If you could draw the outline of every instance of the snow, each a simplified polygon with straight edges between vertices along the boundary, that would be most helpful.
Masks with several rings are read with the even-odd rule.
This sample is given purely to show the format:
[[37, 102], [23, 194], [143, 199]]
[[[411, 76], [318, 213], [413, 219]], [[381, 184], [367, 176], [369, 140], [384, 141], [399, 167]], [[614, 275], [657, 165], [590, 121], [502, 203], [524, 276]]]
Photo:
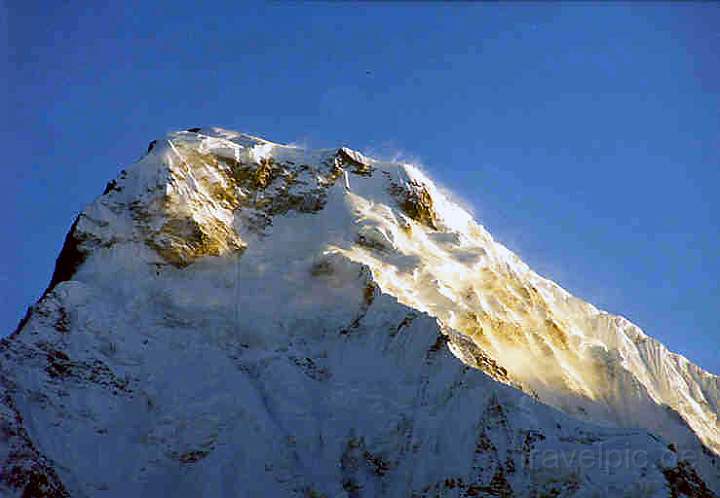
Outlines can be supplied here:
[[[63, 282], [38, 303], [25, 327], [0, 347], [0, 383], [13, 401], [13, 410], [0, 403], [5, 420], [17, 411], [30, 438], [72, 496], [411, 496], [464, 496], [472, 493], [557, 494], [561, 496], [668, 496], [666, 470], [676, 468], [681, 457], [688, 458], [711, 489], [720, 489], [719, 378], [671, 352], [627, 320], [600, 311], [533, 272], [412, 164], [377, 161], [345, 147], [342, 154], [375, 170], [368, 176], [345, 166], [335, 175], [336, 150], [306, 150], [223, 129], [172, 133], [117, 179], [117, 187], [85, 209], [77, 225], [87, 257], [71, 280]], [[210, 227], [207, 254], [174, 237], [163, 241], [189, 258], [175, 265], [151, 244], [168, 225]], [[404, 213], [396, 194], [415, 185], [427, 188], [438, 222], [434, 229]], [[233, 184], [233, 164], [261, 165], [271, 159], [279, 169], [263, 191]], [[609, 466], [610, 459], [629, 451], [644, 461]], [[10, 468], [14, 456], [0, 452], [0, 469]]]

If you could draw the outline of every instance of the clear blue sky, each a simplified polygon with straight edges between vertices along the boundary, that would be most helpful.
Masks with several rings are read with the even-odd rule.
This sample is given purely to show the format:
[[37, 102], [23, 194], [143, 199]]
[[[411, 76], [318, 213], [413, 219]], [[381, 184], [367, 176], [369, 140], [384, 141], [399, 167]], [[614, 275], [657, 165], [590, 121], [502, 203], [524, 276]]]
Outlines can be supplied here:
[[148, 6], [144, 3], [7, 1], [0, 16], [2, 79], [2, 212], [7, 213], [0, 248], [0, 328], [8, 333], [46, 285], [65, 234], [76, 213], [102, 191], [106, 181], [142, 154], [149, 140], [173, 129], [214, 125], [251, 132], [273, 140], [303, 142], [313, 147], [346, 144], [359, 149], [418, 158], [433, 176], [472, 206], [480, 222], [538, 271], [600, 307], [626, 316], [672, 348], [716, 373], [720, 368], [720, 3], [648, 3], [482, 4], [282, 3], [203, 6], [202, 2], [175, 1]]

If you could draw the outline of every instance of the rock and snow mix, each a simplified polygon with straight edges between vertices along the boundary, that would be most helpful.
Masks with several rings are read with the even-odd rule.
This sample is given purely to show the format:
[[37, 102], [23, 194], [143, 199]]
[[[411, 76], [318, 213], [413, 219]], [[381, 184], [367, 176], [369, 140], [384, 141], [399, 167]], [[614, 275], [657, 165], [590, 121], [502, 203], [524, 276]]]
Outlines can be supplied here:
[[713, 496], [720, 488], [720, 379], [670, 351], [623, 318], [600, 311], [534, 273], [412, 165], [377, 161], [347, 148], [310, 151], [220, 129], [194, 129], [154, 140], [146, 156], [106, 186], [105, 193], [81, 213], [68, 235], [50, 285], [15, 333], [0, 343], [0, 492], [4, 496], [588, 496]]

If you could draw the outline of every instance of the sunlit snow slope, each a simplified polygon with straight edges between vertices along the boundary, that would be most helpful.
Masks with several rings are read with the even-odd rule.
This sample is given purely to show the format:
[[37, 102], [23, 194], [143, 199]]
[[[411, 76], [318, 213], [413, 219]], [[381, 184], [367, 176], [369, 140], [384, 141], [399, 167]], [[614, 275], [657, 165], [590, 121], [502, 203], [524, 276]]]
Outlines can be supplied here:
[[[376, 164], [381, 173], [369, 180], [355, 182], [347, 197], [354, 215], [356, 239], [339, 241], [334, 247], [351, 259], [369, 265], [382, 290], [396, 297], [400, 302], [436, 317], [445, 325], [468, 336], [506, 371], [509, 378], [525, 386], [542, 400], [578, 417], [612, 425], [645, 427], [672, 440], [684, 440], [685, 424], [711, 449], [720, 453], [720, 378], [696, 366], [683, 357], [673, 353], [623, 317], [608, 314], [571, 295], [554, 283], [537, 275], [514, 254], [498, 243], [464, 211], [436, 189], [432, 182], [413, 166]], [[396, 184], [427, 193], [427, 222], [417, 223], [387, 207], [393, 205], [392, 192]], [[677, 424], [678, 415], [685, 423]]]
[[13, 496], [712, 496], [720, 486], [720, 379], [671, 352], [625, 319], [602, 312], [534, 273], [412, 165], [373, 160], [347, 148], [311, 151], [219, 129], [192, 129], [152, 141], [145, 156], [108, 185], [101, 197], [82, 212], [69, 233], [47, 291], [0, 350], [0, 491]]

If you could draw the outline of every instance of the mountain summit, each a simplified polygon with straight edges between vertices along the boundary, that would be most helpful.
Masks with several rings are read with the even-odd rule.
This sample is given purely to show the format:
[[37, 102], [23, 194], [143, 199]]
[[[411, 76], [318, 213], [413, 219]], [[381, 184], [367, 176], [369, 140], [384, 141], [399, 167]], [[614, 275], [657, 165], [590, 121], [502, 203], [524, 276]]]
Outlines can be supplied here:
[[533, 272], [413, 165], [375, 160], [349, 148], [310, 150], [210, 127], [177, 132], [152, 142], [143, 158], [109, 183], [102, 195], [78, 216], [64, 242], [50, 285], [13, 334], [0, 342], [0, 488], [1, 496], [156, 497], [322, 496], [375, 497], [547, 496], [710, 497], [720, 490], [720, 379], [670, 351], [624, 318], [604, 313]]

